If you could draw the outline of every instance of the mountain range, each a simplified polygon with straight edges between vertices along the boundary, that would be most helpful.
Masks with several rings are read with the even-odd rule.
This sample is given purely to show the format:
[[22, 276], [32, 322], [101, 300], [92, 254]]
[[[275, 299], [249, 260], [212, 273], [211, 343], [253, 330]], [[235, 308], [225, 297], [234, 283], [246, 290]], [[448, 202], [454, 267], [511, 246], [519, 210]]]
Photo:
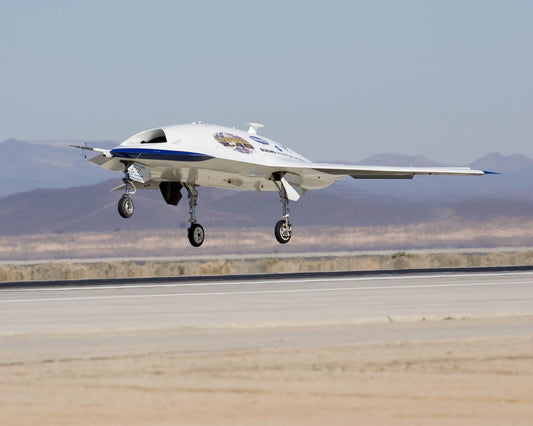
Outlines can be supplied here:
[[[89, 167], [81, 151], [69, 147], [69, 143], [83, 145], [80, 141], [71, 141], [43, 143], [22, 141], [14, 139], [8, 139], [0, 144], [0, 168], [3, 182], [0, 188], [0, 197], [38, 188], [66, 188], [79, 185], [93, 184], [112, 177], [113, 173], [98, 167]], [[109, 142], [94, 142], [94, 146], [109, 148], [117, 144]]]
[[[185, 196], [177, 208], [166, 204], [157, 190], [141, 190], [134, 197], [137, 212], [130, 220], [119, 217], [116, 206], [121, 193], [108, 191], [121, 184], [121, 176], [88, 163], [78, 151], [71, 148], [26, 142], [11, 139], [0, 144], [0, 163], [3, 179], [0, 195], [0, 234], [15, 235], [38, 233], [65, 233], [81, 231], [112, 231], [142, 229], [166, 229], [186, 226], [188, 207]], [[473, 221], [504, 217], [530, 217], [533, 211], [533, 160], [520, 154], [505, 157], [497, 153], [491, 153], [469, 165], [474, 168], [496, 171], [502, 174], [478, 177], [418, 176], [411, 180], [357, 180], [346, 178], [323, 190], [307, 192], [297, 203], [291, 203], [291, 218], [294, 225], [320, 225], [367, 226], [426, 222], [453, 217]], [[199, 205], [197, 213], [200, 222], [205, 226], [230, 227], [272, 227], [282, 213], [278, 194], [222, 190], [210, 188], [199, 188]], [[360, 164], [426, 166], [440, 166], [427, 158], [380, 154], [361, 161]], [[95, 143], [96, 146], [111, 147], [111, 142]]]

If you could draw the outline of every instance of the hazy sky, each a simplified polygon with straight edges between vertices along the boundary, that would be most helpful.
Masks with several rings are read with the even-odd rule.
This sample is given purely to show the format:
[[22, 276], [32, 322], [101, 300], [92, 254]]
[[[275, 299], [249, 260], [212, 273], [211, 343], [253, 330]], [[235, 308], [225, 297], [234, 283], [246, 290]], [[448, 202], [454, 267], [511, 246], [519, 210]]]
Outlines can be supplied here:
[[517, 152], [533, 157], [533, 1], [289, 1], [96, 1], [1, 1], [0, 6], [0, 142], [11, 137], [27, 140], [45, 139], [122, 140], [140, 130], [165, 125], [201, 121], [242, 128], [249, 120], [266, 124], [261, 133], [290, 146], [313, 160], [359, 160], [379, 152], [425, 155], [440, 162], [465, 164], [494, 150], [506, 155]]

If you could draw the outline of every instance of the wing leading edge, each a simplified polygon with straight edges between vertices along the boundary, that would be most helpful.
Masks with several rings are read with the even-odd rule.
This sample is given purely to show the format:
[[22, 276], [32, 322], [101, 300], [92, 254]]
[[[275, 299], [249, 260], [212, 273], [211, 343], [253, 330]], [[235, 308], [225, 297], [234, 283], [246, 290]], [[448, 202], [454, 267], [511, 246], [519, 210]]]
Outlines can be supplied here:
[[411, 179], [416, 175], [475, 175], [479, 176], [487, 174], [494, 174], [494, 172], [473, 169], [466, 167], [399, 167], [377, 166], [353, 165], [322, 163], [312, 163], [290, 168], [297, 169], [307, 170], [313, 173], [319, 172], [340, 177], [345, 176], [350, 176], [355, 179]]

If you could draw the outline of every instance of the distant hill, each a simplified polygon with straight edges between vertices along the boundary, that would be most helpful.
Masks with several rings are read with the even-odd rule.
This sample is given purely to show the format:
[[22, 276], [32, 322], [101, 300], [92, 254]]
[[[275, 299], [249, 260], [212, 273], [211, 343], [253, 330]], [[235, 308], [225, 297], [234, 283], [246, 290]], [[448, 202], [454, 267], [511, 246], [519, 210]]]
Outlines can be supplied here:
[[[158, 190], [139, 190], [134, 197], [136, 208], [135, 215], [129, 219], [122, 219], [117, 212], [117, 203], [122, 193], [108, 191], [120, 183], [120, 179], [113, 179], [98, 184], [64, 189], [40, 189], [0, 198], [0, 235], [16, 235], [38, 233], [63, 233], [87, 231], [113, 232], [119, 230], [164, 229], [186, 228], [188, 216], [188, 205], [185, 195], [178, 207], [166, 205]], [[291, 203], [291, 217], [293, 225], [352, 226], [397, 225], [456, 218], [466, 221], [484, 221], [504, 217], [530, 217], [533, 211], [533, 201], [531, 197], [505, 198], [488, 193], [473, 198], [457, 197], [430, 198], [423, 200], [417, 197], [385, 195], [381, 192], [370, 193], [360, 189], [360, 181], [345, 179], [342, 185], [336, 184], [319, 191], [310, 191], [297, 202]], [[236, 191], [199, 187], [198, 220], [206, 227], [264, 227], [270, 230], [281, 215], [281, 204], [277, 193], [262, 193]], [[441, 177], [428, 178], [435, 184], [442, 184]], [[492, 179], [491, 175], [480, 179]], [[464, 181], [463, 185], [467, 186], [469, 181]]]
[[469, 166], [469, 167], [496, 171], [500, 173], [513, 173], [525, 171], [533, 171], [533, 160], [521, 154], [514, 154], [506, 157], [498, 153], [493, 152], [477, 160]]
[[[93, 165], [88, 165], [80, 150], [69, 147], [67, 141], [62, 146], [57, 143], [48, 144], [43, 142], [33, 143], [12, 139], [0, 143], [0, 168], [3, 182], [0, 186], [0, 197], [37, 188], [63, 188], [100, 182], [111, 177], [113, 173]], [[109, 142], [95, 142], [95, 146], [107, 148], [117, 144]]]
[[[135, 229], [165, 229], [187, 226], [187, 201], [185, 197], [177, 208], [166, 204], [157, 190], [141, 190], [134, 197], [136, 212], [133, 218], [125, 220], [117, 216], [116, 205], [122, 193], [108, 191], [121, 183], [121, 176], [88, 163], [80, 151], [57, 143], [32, 143], [11, 139], [0, 144], [0, 169], [4, 178], [0, 191], [0, 234], [13, 235], [45, 232], [104, 231]], [[323, 190], [310, 191], [297, 202], [290, 205], [294, 225], [365, 225], [404, 224], [455, 216], [474, 221], [483, 218], [530, 216], [533, 212], [533, 160], [520, 154], [505, 157], [497, 153], [491, 153], [469, 165], [476, 168], [492, 170], [503, 174], [477, 177], [418, 176], [411, 180], [356, 180], [346, 178]], [[277, 193], [265, 193], [261, 196], [253, 192], [246, 192], [200, 188], [198, 219], [206, 226], [230, 227], [247, 226], [272, 227], [281, 214], [281, 205]], [[423, 157], [380, 154], [361, 161], [361, 164], [427, 166], [442, 165]], [[112, 142], [95, 142], [90, 145], [107, 148], [116, 145]]]
[[[466, 166], [478, 169], [493, 171], [502, 174], [478, 177], [462, 176], [418, 176], [411, 180], [389, 180], [385, 181], [357, 180], [356, 187], [367, 193], [380, 194], [384, 197], [395, 197], [410, 201], [438, 203], [446, 203], [452, 201], [485, 199], [489, 198], [511, 200], [533, 200], [533, 160], [520, 154], [515, 154], [507, 157], [497, 153], [491, 153]], [[392, 166], [406, 165], [419, 166], [425, 165], [432, 166], [443, 166], [422, 157], [414, 157], [383, 154], [365, 159], [361, 163]], [[352, 183], [342, 179], [334, 188], [338, 193], [350, 197]]]

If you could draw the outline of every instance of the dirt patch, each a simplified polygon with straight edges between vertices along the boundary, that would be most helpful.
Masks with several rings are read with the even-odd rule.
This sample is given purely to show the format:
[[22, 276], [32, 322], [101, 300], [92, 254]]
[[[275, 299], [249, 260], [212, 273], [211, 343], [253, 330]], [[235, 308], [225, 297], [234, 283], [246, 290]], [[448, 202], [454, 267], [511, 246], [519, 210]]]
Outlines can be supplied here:
[[351, 345], [298, 346], [203, 352], [158, 352], [142, 355], [6, 363], [0, 366], [0, 407], [3, 425], [166, 424], [254, 425], [395, 424], [403, 425], [496, 424], [530, 424], [533, 414], [533, 336], [411, 342], [368, 343]]
[[500, 218], [487, 221], [471, 222], [451, 219], [408, 225], [342, 227], [334, 226], [295, 226], [293, 237], [288, 245], [281, 245], [276, 242], [271, 227], [230, 229], [214, 227], [207, 229], [206, 241], [200, 249], [190, 247], [184, 229], [153, 230], [147, 231], [123, 231], [94, 233], [36, 234], [9, 236], [0, 236], [0, 261], [38, 259], [98, 258], [112, 257], [127, 258], [131, 257], [216, 255], [226, 254], [278, 253], [282, 255], [288, 253], [375, 250], [405, 250], [426, 248], [497, 247], [533, 247], [533, 218]]

